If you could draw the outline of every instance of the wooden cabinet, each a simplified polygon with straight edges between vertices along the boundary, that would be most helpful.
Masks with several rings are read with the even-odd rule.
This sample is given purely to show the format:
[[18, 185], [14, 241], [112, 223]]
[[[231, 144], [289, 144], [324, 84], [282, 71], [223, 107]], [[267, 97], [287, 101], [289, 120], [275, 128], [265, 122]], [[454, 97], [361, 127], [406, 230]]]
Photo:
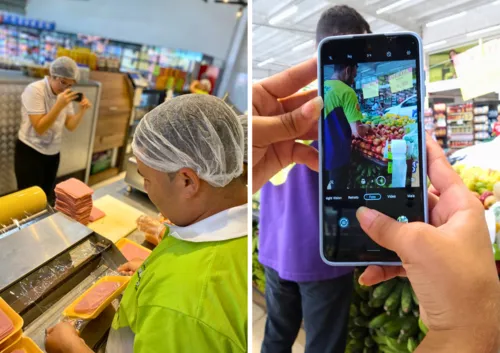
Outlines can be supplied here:
[[124, 146], [126, 142], [125, 140], [131, 114], [133, 101], [133, 96], [131, 84], [126, 74], [95, 71], [90, 72], [90, 79], [101, 83], [101, 94], [94, 146], [93, 147], [93, 152], [99, 152], [114, 148], [119, 148]]

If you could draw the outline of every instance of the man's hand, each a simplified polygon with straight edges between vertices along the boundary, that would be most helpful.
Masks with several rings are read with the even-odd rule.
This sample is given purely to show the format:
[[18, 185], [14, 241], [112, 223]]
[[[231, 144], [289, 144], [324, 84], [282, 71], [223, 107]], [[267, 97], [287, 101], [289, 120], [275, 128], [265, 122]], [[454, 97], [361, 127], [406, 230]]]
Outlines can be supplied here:
[[61, 93], [57, 96], [56, 105], [61, 109], [65, 107], [75, 100], [77, 97], [78, 93], [73, 91], [70, 90], [72, 89], [68, 89]]
[[253, 192], [257, 191], [271, 178], [282, 169], [292, 163], [304, 164], [314, 170], [318, 170], [318, 151], [312, 147], [296, 142], [297, 139], [310, 140], [318, 140], [318, 121], [323, 105], [322, 98], [318, 97], [317, 90], [296, 94], [296, 92], [314, 80], [317, 75], [317, 62], [314, 58], [253, 85], [253, 116], [252, 120], [253, 138], [252, 144], [253, 156]]
[[92, 105], [88, 99], [84, 96], [82, 100], [79, 104], [80, 108], [80, 110], [85, 111], [91, 108], [92, 106]]
[[46, 330], [45, 349], [47, 353], [91, 353], [92, 351], [79, 336], [77, 331], [70, 322], [61, 322], [56, 325]]
[[119, 266], [117, 270], [122, 274], [131, 276], [141, 267], [144, 260], [140, 259], [134, 259], [130, 261], [120, 266]]
[[[476, 198], [469, 191], [451, 167], [440, 147], [431, 139], [427, 139], [428, 161], [428, 173], [434, 187], [429, 194], [429, 212], [431, 225], [418, 222], [406, 224], [400, 223], [376, 211], [365, 208], [358, 209], [357, 216], [364, 231], [376, 242], [382, 246], [396, 252], [402, 260], [402, 267], [369, 266], [359, 279], [361, 284], [372, 285], [397, 276], [408, 276], [420, 303], [422, 318], [431, 331], [418, 352], [498, 352], [500, 341], [500, 285], [497, 274], [483, 208]], [[468, 344], [476, 345], [471, 351]]]

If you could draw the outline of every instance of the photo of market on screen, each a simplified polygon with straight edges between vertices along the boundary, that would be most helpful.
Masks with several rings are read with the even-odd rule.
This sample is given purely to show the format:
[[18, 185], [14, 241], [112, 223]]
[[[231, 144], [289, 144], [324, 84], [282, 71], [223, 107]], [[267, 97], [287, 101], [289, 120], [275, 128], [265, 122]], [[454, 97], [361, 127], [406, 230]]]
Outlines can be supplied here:
[[323, 126], [324, 156], [324, 181], [327, 190], [419, 187], [419, 146], [418, 137], [419, 111], [417, 93], [416, 60], [401, 60], [381, 62], [336, 64], [324, 66], [324, 92], [325, 102]]

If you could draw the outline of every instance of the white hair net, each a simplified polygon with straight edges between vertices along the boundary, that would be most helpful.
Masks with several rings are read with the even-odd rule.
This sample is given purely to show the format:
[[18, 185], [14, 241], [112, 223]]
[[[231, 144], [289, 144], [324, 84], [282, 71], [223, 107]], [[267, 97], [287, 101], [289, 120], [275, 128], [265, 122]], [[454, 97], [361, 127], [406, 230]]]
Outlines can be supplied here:
[[54, 77], [60, 77], [70, 79], [77, 81], [79, 80], [79, 69], [75, 61], [68, 57], [64, 56], [58, 58], [51, 63], [50, 68], [50, 75]]
[[244, 138], [244, 156], [243, 161], [246, 163], [248, 163], [248, 119], [247, 115], [242, 115], [238, 117], [243, 128]]
[[199, 177], [215, 187], [223, 187], [242, 174], [243, 169], [244, 134], [242, 125], [233, 110], [220, 99], [213, 96], [205, 95], [192, 94], [181, 96], [170, 100], [157, 107], [146, 115], [140, 122], [136, 130], [132, 144], [133, 152], [139, 160], [148, 166], [156, 170], [169, 173], [177, 171], [185, 167], [193, 169]]

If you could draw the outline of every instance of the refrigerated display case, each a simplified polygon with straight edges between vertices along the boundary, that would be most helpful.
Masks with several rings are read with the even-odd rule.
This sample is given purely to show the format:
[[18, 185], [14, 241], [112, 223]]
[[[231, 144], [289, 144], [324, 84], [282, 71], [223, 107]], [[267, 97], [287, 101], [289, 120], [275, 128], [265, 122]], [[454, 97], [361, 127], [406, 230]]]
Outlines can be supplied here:
[[57, 52], [59, 48], [68, 49], [75, 47], [76, 40], [77, 36], [74, 34], [60, 32], [42, 31], [40, 35], [40, 56], [39, 63], [42, 65], [48, 62], [51, 62], [57, 58]]

